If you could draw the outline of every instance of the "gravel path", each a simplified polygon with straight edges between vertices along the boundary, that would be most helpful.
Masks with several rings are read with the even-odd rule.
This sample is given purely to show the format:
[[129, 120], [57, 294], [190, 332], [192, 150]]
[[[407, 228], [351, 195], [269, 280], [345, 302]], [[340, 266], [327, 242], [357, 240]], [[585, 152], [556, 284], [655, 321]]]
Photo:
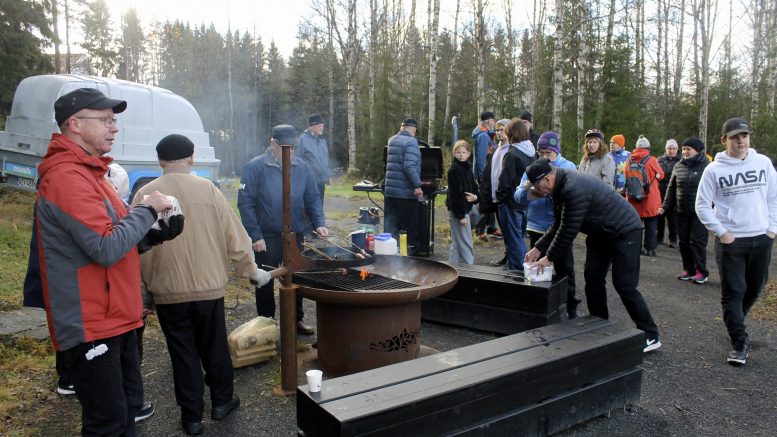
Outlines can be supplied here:
[[[724, 363], [729, 345], [720, 310], [719, 281], [714, 262], [710, 262], [710, 282], [700, 286], [679, 281], [675, 278], [681, 268], [678, 250], [661, 246], [655, 258], [642, 258], [640, 287], [661, 330], [662, 349], [645, 356], [641, 401], [627, 410], [616, 410], [608, 417], [596, 418], [562, 433], [566, 436], [643, 436], [775, 435], [777, 427], [777, 393], [772, 386], [777, 379], [775, 324], [750, 320], [748, 328], [753, 342], [753, 350], [745, 367], [735, 368]], [[236, 393], [242, 398], [242, 406], [222, 423], [209, 420], [210, 406], [206, 400], [205, 436], [291, 436], [297, 434], [294, 397], [278, 397], [272, 394], [272, 386], [279, 382], [279, 357], [269, 362], [235, 370]], [[184, 435], [180, 429], [178, 408], [175, 403], [170, 364], [163, 338], [158, 327], [151, 326], [145, 332], [146, 357], [143, 368], [147, 399], [157, 401], [157, 413], [138, 428], [143, 436], [171, 436]], [[422, 328], [422, 344], [440, 350], [447, 350], [491, 338], [485, 334], [425, 323]], [[328, 222], [329, 228], [340, 235], [355, 227], [355, 218], [359, 206], [368, 206], [367, 200], [327, 199], [327, 213], [353, 211], [352, 217]], [[232, 329], [256, 315], [253, 300], [244, 296], [240, 302], [227, 302], [228, 327]], [[476, 245], [477, 264], [486, 264], [502, 254], [502, 242], [495, 240]], [[624, 326], [632, 325], [614, 290], [609, 291], [611, 319]], [[574, 248], [577, 256], [578, 284], [582, 284], [583, 240], [579, 237]], [[435, 259], [447, 259], [447, 237], [437, 236]], [[307, 321], [315, 322], [314, 303], [306, 300]], [[442, 225], [447, 217], [443, 209], [438, 209], [437, 222]], [[300, 343], [311, 344], [316, 337], [299, 337]], [[58, 416], [45, 419], [54, 430]], [[74, 403], [67, 403], [64, 408], [78, 408]], [[586, 314], [584, 302], [580, 308]]]

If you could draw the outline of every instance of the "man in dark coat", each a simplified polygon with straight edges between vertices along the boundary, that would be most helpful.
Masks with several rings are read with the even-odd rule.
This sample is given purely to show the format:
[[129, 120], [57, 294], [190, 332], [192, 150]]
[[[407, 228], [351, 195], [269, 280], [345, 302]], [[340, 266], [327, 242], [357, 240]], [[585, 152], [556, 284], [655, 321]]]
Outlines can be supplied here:
[[402, 123], [400, 131], [388, 140], [387, 153], [384, 206], [385, 216], [385, 231], [390, 233], [399, 242], [399, 231], [403, 230], [407, 233], [408, 255], [412, 256], [419, 247], [419, 226], [418, 211], [419, 201], [423, 201], [423, 192], [421, 188], [421, 156], [418, 142], [415, 137], [418, 122], [412, 118], [407, 118]]
[[[659, 187], [662, 201], [665, 198], [671, 175], [676, 164], [681, 160], [682, 156], [678, 154], [679, 148], [676, 140], [671, 138], [666, 142], [664, 155], [657, 158], [659, 164], [665, 176], [659, 182]], [[666, 209], [663, 214], [659, 214], [658, 218], [656, 238], [659, 244], [663, 243], [665, 228], [665, 223], [669, 230], [667, 246], [671, 248], [677, 248], [678, 244], [677, 217], [674, 209]]]
[[[589, 314], [605, 319], [609, 317], [606, 292], [606, 274], [613, 263], [612, 279], [613, 285], [636, 326], [646, 334], [645, 353], [661, 347], [658, 330], [647, 305], [638, 289], [640, 266], [640, 245], [642, 226], [640, 219], [633, 207], [608, 184], [599, 179], [584, 173], [552, 167], [546, 159], [540, 159], [527, 169], [527, 179], [537, 197], [551, 196], [554, 204], [554, 222], [544, 235], [526, 255], [526, 262], [535, 263], [542, 269], [562, 260], [565, 252], [580, 231], [586, 234], [585, 290]], [[541, 252], [547, 254], [539, 260]]]

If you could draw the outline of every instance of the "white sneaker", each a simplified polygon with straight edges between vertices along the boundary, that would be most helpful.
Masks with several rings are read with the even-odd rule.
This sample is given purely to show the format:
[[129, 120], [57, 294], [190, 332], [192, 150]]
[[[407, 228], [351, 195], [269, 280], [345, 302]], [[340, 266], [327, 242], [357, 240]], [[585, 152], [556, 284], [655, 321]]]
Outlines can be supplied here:
[[660, 341], [657, 338], [653, 339], [648, 338], [647, 340], [646, 338], [646, 346], [643, 350], [643, 353], [645, 353], [653, 351], [661, 347], [662, 345]]

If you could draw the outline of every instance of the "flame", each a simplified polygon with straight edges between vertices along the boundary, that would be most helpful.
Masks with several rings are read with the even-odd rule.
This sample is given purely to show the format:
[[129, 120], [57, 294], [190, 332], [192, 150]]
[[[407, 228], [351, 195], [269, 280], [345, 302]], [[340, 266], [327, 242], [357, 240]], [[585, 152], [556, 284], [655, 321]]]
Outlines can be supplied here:
[[369, 274], [366, 267], [362, 267], [361, 269], [360, 276], [361, 280], [364, 282], [369, 275]]

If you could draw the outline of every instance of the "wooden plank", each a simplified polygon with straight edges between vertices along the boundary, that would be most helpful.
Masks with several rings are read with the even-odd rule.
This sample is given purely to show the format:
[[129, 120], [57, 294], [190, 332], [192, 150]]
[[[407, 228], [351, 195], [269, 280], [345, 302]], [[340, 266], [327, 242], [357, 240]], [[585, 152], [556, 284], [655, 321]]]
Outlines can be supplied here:
[[622, 407], [639, 402], [642, 376], [642, 368], [636, 368], [598, 381], [590, 385], [564, 393], [535, 405], [519, 409], [481, 423], [447, 434], [451, 436], [479, 436], [514, 435], [519, 432], [521, 436], [529, 437], [538, 436], [545, 436], [559, 432]]
[[[368, 432], [377, 435], [427, 435], [452, 431], [466, 424], [479, 423], [527, 405], [533, 404], [594, 382], [615, 373], [632, 369], [642, 362], [643, 333], [634, 329], [624, 330], [609, 326], [550, 342], [545, 345], [511, 353], [424, 377], [322, 403], [318, 406], [324, 410], [318, 417], [317, 430], [320, 435], [361, 435]], [[312, 429], [302, 429], [307, 435], [317, 435]]]
[[444, 296], [422, 302], [421, 313], [422, 320], [503, 335], [515, 334], [523, 331], [556, 323], [562, 320], [562, 315], [566, 313], [565, 304], [551, 313], [546, 314], [525, 312], [492, 305], [484, 305], [452, 299], [445, 296]]

